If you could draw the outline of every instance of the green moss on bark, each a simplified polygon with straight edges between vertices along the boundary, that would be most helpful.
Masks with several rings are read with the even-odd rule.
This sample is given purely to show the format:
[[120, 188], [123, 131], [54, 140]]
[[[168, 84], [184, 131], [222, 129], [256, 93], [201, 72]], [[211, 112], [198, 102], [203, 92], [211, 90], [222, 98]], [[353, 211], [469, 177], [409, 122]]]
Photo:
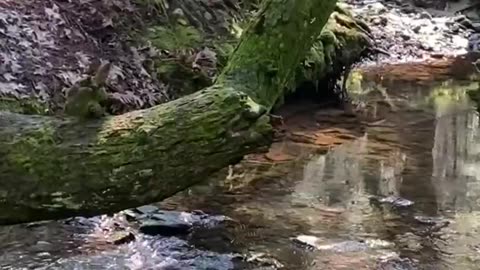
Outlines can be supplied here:
[[224, 71], [214, 86], [165, 104], [120, 115], [82, 122], [69, 118], [65, 119], [0, 112], [0, 192], [0, 225], [46, 219], [64, 218], [77, 215], [92, 215], [115, 212], [119, 210], [159, 201], [203, 180], [213, 173], [230, 164], [238, 162], [244, 155], [257, 151], [271, 142], [272, 134], [268, 113], [274, 103], [294, 81], [295, 70], [317, 37], [335, 5], [335, 1], [297, 0], [267, 0], [254, 21], [246, 30]]
[[[244, 92], [248, 94], [257, 102], [264, 105], [270, 110], [280, 96], [283, 96], [285, 89], [292, 88], [295, 80], [295, 68], [303, 60], [307, 51], [313, 44], [315, 39], [327, 21], [336, 4], [336, 1], [319, 1], [277, 0], [264, 1], [256, 17], [247, 28], [246, 32], [250, 34], [248, 39], [242, 39], [234, 52], [222, 74], [218, 78], [219, 82], [240, 81]], [[305, 16], [310, 13], [315, 16]]]
[[31, 98], [27, 98], [23, 99], [7, 97], [0, 97], [0, 110], [7, 111], [24, 114], [43, 115], [49, 114], [48, 106], [46, 104], [42, 103], [35, 99]]
[[149, 109], [94, 121], [82, 126], [72, 119], [61, 120], [47, 117], [34, 117], [5, 113], [0, 114], [0, 127], [10, 126], [0, 130], [2, 147], [0, 151], [0, 173], [2, 181], [0, 196], [2, 203], [0, 214], [0, 224], [79, 215], [91, 215], [115, 211], [163, 199], [202, 180], [221, 167], [239, 161], [242, 156], [268, 144], [272, 133], [264, 108], [255, 103], [246, 95], [228, 87], [216, 86], [182, 99]]

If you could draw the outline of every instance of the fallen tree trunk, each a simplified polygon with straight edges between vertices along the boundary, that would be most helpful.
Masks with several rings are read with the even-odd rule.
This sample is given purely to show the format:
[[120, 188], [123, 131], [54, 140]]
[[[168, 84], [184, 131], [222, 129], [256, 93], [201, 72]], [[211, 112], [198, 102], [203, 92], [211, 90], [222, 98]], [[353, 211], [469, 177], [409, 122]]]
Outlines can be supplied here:
[[29, 116], [0, 111], [0, 224], [9, 224], [48, 219], [56, 219], [79, 215], [88, 216], [112, 212], [162, 200], [206, 178], [212, 173], [239, 160], [246, 154], [268, 144], [272, 134], [268, 113], [276, 101], [293, 82], [296, 68], [324, 26], [335, 6], [335, 0], [267, 0], [246, 31], [226, 67], [213, 87], [171, 102], [148, 109], [86, 122], [42, 116]]

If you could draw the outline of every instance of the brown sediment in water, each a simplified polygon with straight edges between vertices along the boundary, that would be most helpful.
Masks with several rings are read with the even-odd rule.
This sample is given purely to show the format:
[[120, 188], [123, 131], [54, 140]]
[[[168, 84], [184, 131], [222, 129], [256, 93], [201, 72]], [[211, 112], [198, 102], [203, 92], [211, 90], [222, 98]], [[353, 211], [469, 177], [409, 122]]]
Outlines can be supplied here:
[[[401, 123], [383, 123], [383, 118], [397, 111], [381, 96], [379, 101], [375, 102], [375, 117], [368, 116], [372, 107], [357, 109], [355, 115], [340, 109], [327, 107], [308, 101], [302, 100], [284, 105], [276, 112], [283, 120], [276, 128], [280, 136], [271, 146], [267, 153], [255, 154], [246, 157], [246, 162], [269, 164], [289, 162], [296, 159], [306, 152], [317, 153], [325, 153], [333, 147], [356, 140], [364, 135], [367, 128], [374, 128], [378, 131], [382, 130], [375, 139], [376, 143], [374, 148], [381, 152], [390, 151], [398, 139], [392, 137]], [[381, 85], [387, 87], [398, 88], [391, 86], [413, 84], [429, 88], [436, 84], [445, 82], [449, 80], [470, 80], [478, 73], [473, 62], [480, 58], [480, 54], [471, 53], [455, 57], [447, 57], [440, 59], [431, 59], [420, 62], [410, 62], [370, 67], [363, 67], [358, 70], [362, 75], [362, 83]], [[401, 91], [394, 93], [396, 99], [403, 99]], [[419, 117], [414, 116], [413, 121]]]
[[364, 130], [364, 126], [359, 117], [347, 113], [342, 110], [330, 108], [326, 108], [312, 103], [303, 103], [292, 104], [286, 105], [278, 111], [278, 115], [282, 117], [283, 121], [282, 125], [277, 128], [281, 134], [279, 139], [271, 145], [267, 153], [249, 155], [246, 159], [247, 162], [254, 162], [275, 163], [291, 161], [295, 159], [307, 150], [317, 153], [325, 153], [332, 147], [354, 140], [363, 135]]

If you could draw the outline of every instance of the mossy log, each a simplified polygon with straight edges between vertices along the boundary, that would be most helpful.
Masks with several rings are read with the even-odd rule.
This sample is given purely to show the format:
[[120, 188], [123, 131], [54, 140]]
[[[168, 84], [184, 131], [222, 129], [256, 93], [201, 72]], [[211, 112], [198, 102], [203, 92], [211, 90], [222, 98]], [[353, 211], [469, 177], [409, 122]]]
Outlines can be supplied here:
[[80, 215], [87, 216], [113, 212], [128, 208], [159, 201], [203, 180], [216, 171], [238, 160], [270, 142], [272, 135], [268, 114], [275, 102], [294, 81], [295, 70], [319, 34], [335, 7], [335, 0], [266, 0], [258, 13], [244, 33], [226, 68], [212, 87], [165, 104], [142, 110], [95, 120], [83, 121], [70, 118], [25, 115], [8, 112], [0, 112], [0, 224], [10, 224], [49, 219], [57, 219]]
[[346, 9], [340, 5], [337, 5], [322, 32], [315, 41], [307, 54], [303, 63], [298, 69], [296, 85], [300, 85], [304, 82], [313, 82], [324, 81], [328, 76], [336, 80], [344, 70], [359, 60], [359, 56], [365, 55], [370, 52], [373, 47], [373, 38], [367, 25], [362, 21], [357, 19]]

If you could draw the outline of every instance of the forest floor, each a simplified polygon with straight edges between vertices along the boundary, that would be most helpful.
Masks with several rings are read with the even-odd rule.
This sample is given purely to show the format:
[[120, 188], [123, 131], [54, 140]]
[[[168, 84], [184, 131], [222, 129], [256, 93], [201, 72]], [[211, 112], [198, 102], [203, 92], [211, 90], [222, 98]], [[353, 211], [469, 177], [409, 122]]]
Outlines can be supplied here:
[[169, 101], [202, 88], [209, 84], [217, 69], [217, 59], [225, 58], [232, 49], [236, 39], [232, 29], [241, 30], [241, 17], [247, 15], [250, 4], [227, 1], [190, 0], [178, 1], [119, 0], [106, 1], [98, 0], [69, 1], [53, 0], [40, 0], [28, 1], [7, 0], [0, 3], [0, 96], [0, 106], [7, 106], [10, 99], [17, 99], [38, 103], [39, 109], [29, 113], [54, 114], [62, 110], [65, 98], [65, 90], [81, 78], [93, 72], [100, 62], [110, 62], [114, 65], [107, 81], [109, 96], [108, 111], [113, 114], [144, 108]]

